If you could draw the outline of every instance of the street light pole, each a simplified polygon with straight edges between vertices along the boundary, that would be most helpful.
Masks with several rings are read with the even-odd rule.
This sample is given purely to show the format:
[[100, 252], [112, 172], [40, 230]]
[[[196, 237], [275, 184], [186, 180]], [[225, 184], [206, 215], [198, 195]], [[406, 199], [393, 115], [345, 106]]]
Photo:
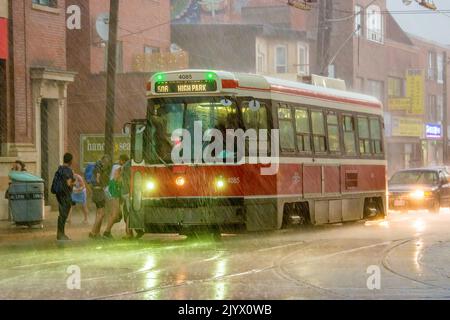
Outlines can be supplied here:
[[319, 0], [319, 13], [318, 17], [319, 21], [318, 26], [317, 49], [317, 55], [318, 59], [317, 64], [320, 75], [327, 75], [325, 71], [328, 67], [329, 57], [331, 43], [331, 32], [332, 26], [329, 19], [332, 19], [332, 11], [333, 5], [331, 0]]
[[105, 155], [109, 155], [113, 160], [114, 152], [114, 129], [116, 94], [117, 61], [117, 44], [118, 24], [119, 0], [110, 0], [109, 36], [108, 43], [108, 53], [107, 74], [106, 105], [105, 128]]

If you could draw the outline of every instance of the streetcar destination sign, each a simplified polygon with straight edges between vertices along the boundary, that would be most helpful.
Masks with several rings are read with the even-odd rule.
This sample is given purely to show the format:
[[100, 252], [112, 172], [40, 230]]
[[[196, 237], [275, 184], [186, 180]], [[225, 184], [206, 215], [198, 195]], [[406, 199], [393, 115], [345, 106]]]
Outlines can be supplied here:
[[217, 82], [212, 80], [201, 80], [197, 81], [175, 81], [157, 82], [155, 86], [155, 92], [160, 94], [165, 93], [194, 93], [213, 92], [217, 91]]

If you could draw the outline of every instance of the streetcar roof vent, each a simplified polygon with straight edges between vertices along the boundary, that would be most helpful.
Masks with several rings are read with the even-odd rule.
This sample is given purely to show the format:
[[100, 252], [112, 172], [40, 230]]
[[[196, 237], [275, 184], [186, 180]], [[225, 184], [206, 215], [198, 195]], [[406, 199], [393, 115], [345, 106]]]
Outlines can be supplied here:
[[345, 81], [341, 79], [330, 78], [322, 76], [316, 75], [312, 75], [311, 78], [311, 84], [316, 86], [321, 87], [346, 91], [347, 89]]

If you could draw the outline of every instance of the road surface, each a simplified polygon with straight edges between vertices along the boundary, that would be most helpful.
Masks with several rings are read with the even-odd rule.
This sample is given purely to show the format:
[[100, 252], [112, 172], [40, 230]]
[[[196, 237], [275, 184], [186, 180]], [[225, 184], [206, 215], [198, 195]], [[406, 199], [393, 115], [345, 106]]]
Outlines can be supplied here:
[[[92, 241], [86, 239], [88, 227], [75, 223], [67, 229], [74, 241], [63, 245], [54, 242], [54, 222], [48, 222], [43, 230], [16, 229], [5, 223], [0, 223], [0, 299], [137, 299], [142, 300], [165, 299], [376, 299], [450, 299], [450, 211], [442, 210], [439, 215], [422, 212], [403, 214], [391, 213], [386, 221], [364, 222], [254, 234], [224, 235], [220, 241], [211, 238], [189, 239], [175, 235], [146, 235], [142, 241]], [[120, 240], [121, 229], [114, 233]]]

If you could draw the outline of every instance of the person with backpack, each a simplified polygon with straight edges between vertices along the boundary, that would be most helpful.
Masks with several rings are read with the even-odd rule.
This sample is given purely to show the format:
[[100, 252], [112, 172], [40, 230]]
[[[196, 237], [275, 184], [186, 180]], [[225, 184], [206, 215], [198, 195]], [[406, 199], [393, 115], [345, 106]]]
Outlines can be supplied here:
[[75, 183], [73, 172], [71, 168], [73, 159], [73, 156], [69, 153], [64, 154], [64, 163], [59, 167], [54, 176], [52, 184], [51, 191], [56, 196], [59, 206], [59, 214], [57, 228], [57, 241], [68, 241], [70, 240], [65, 233], [65, 228], [66, 222], [70, 212], [72, 205], [72, 200], [71, 196], [73, 187]]

